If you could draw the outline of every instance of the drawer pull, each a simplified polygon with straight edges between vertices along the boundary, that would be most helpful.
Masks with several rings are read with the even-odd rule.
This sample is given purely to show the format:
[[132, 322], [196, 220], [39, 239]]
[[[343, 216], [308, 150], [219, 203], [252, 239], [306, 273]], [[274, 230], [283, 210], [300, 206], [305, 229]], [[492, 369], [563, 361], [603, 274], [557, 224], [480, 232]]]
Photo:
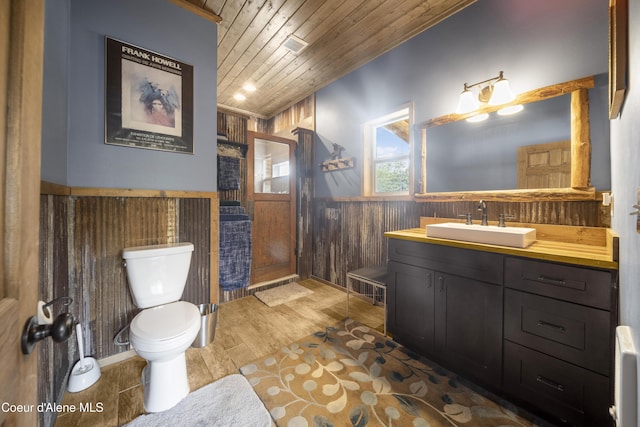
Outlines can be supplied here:
[[540, 319], [537, 323], [538, 326], [554, 329], [559, 331], [563, 333], [566, 332], [566, 328], [562, 326], [551, 323], [541, 320]]
[[540, 375], [538, 375], [536, 379], [536, 381], [541, 383], [558, 391], [563, 392], [565, 387], [561, 384], [546, 378]]
[[565, 280], [561, 279], [550, 278], [543, 275], [538, 275], [537, 280], [537, 281], [548, 284], [559, 286], [565, 286], [566, 284]]

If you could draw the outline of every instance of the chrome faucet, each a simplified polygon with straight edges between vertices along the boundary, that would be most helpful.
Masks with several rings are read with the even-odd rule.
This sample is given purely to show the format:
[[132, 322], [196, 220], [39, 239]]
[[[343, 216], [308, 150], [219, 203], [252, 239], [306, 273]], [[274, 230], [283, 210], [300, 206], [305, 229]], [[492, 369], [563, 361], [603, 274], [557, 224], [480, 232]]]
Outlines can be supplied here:
[[478, 205], [477, 210], [482, 212], [482, 216], [481, 225], [486, 226], [488, 225], [487, 216], [487, 205], [485, 201], [484, 200], [480, 200]]

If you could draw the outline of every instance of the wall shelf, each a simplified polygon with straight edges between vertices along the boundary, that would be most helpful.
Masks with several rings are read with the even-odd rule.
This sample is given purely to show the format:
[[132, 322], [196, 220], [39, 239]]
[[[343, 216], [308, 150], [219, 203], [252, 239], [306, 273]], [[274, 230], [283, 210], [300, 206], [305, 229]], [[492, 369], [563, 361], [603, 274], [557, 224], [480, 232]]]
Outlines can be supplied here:
[[346, 169], [354, 167], [354, 158], [339, 158], [331, 160], [322, 162], [320, 166], [322, 172], [328, 172], [338, 170]]
[[243, 143], [236, 142], [218, 138], [217, 143], [218, 148], [217, 153], [220, 156], [238, 157], [245, 158], [248, 149], [248, 145]]

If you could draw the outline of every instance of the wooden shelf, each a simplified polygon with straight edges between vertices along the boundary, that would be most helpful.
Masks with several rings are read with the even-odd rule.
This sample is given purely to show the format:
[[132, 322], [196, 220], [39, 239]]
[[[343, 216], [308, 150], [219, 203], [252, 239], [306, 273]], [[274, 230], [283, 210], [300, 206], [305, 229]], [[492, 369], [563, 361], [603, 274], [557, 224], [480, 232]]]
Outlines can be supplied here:
[[227, 140], [223, 139], [217, 139], [218, 149], [218, 155], [223, 155], [233, 157], [245, 157], [248, 149], [248, 145], [241, 143]]
[[354, 158], [341, 158], [322, 162], [320, 165], [321, 171], [326, 172], [337, 170], [352, 168], [354, 167]]

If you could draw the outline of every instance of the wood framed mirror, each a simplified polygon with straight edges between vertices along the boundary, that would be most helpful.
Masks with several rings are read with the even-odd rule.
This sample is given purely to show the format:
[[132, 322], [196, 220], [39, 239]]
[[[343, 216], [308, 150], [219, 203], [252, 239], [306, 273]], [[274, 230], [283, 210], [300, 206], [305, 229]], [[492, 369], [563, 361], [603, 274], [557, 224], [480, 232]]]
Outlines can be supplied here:
[[[596, 200], [596, 191], [590, 184], [591, 149], [589, 109], [589, 90], [595, 86], [594, 76], [584, 78], [537, 89], [518, 95], [514, 101], [506, 105], [494, 106], [484, 106], [470, 114], [451, 114], [426, 121], [420, 125], [422, 142], [419, 155], [420, 163], [415, 195], [417, 201], [445, 201], [474, 200], [479, 199], [501, 201], [556, 200]], [[462, 121], [475, 114], [491, 113], [507, 106], [521, 104], [527, 108], [541, 101], [554, 99], [567, 94], [566, 103], [570, 105], [568, 129], [570, 133], [566, 147], [570, 153], [570, 175], [564, 183], [569, 183], [567, 187], [553, 188], [518, 188], [514, 181], [513, 188], [477, 190], [456, 189], [452, 191], [444, 191], [440, 189], [429, 191], [429, 178], [427, 172], [428, 145], [435, 142], [429, 140], [430, 134], [435, 134], [436, 127]], [[464, 153], [460, 150], [453, 149], [449, 155], [453, 158]], [[558, 146], [559, 140], [548, 141], [550, 146]], [[469, 149], [468, 154], [475, 155], [478, 153]], [[568, 160], [569, 154], [558, 154]], [[518, 163], [514, 154], [513, 163]], [[457, 166], [448, 166], [453, 171]], [[518, 176], [518, 171], [514, 171], [514, 175]], [[489, 165], [484, 168], [496, 167]], [[436, 184], [431, 186], [437, 188]]]

